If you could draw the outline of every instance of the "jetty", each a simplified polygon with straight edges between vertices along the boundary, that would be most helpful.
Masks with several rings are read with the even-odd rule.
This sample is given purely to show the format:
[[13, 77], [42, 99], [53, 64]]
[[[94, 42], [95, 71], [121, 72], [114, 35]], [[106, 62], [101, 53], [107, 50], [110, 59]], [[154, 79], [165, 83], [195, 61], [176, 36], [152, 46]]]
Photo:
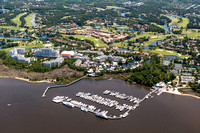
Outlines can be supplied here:
[[55, 88], [66, 87], [67, 87], [83, 79], [87, 77], [87, 75], [84, 76], [78, 79], [67, 84], [59, 85], [51, 86], [47, 87], [42, 95], [43, 98], [47, 96], [46, 95], [49, 89]]

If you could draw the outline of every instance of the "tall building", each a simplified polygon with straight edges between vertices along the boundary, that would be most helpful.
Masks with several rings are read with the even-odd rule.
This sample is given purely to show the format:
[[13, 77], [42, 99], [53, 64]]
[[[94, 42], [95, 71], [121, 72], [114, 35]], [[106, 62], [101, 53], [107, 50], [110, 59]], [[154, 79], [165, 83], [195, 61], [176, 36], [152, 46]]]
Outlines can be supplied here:
[[25, 58], [25, 56], [23, 55], [25, 52], [25, 48], [13, 48], [13, 49], [9, 51], [10, 56], [14, 59], [18, 61], [25, 62], [26, 63], [30, 63], [31, 59], [32, 58]]
[[51, 47], [45, 47], [43, 48], [38, 48], [34, 53], [35, 56], [51, 57], [60, 57], [59, 50], [56, 50]]
[[45, 61], [44, 60], [43, 65], [50, 66], [48, 67], [59, 66], [64, 60], [64, 58], [60, 57], [58, 58], [54, 59], [56, 60]]

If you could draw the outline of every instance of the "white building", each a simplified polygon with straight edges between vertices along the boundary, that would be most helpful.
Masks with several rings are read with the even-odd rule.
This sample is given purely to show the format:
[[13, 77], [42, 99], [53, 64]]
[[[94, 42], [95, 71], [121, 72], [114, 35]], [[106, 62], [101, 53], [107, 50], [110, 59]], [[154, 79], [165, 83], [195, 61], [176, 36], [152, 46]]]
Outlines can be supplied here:
[[82, 60], [78, 59], [74, 62], [75, 67], [76, 66], [80, 66], [82, 62]]
[[108, 55], [100, 55], [102, 56], [98, 56], [92, 59], [99, 62], [102, 62], [108, 59], [112, 59], [111, 60], [116, 62], [120, 61], [124, 61], [124, 58], [119, 56], [114, 56], [110, 55], [106, 56]]
[[36, 56], [51, 57], [60, 57], [59, 50], [56, 50], [51, 47], [45, 47], [43, 48], [37, 48], [39, 49], [35, 50], [34, 55]]
[[56, 60], [44, 61], [43, 64], [44, 65], [51, 67], [55, 66], [59, 66], [64, 60], [64, 59], [60, 57], [58, 58], [54, 59]]
[[156, 84], [156, 87], [160, 87], [161, 88], [165, 87], [166, 89], [167, 85], [163, 82], [160, 82]]
[[25, 52], [25, 48], [13, 48], [13, 49], [9, 51], [10, 56], [14, 59], [18, 61], [25, 62], [26, 63], [30, 63], [31, 59], [29, 56], [29, 58], [25, 58], [25, 56], [23, 55]]
[[63, 51], [61, 54], [62, 57], [64, 58], [68, 58], [75, 55], [77, 53], [74, 51]]

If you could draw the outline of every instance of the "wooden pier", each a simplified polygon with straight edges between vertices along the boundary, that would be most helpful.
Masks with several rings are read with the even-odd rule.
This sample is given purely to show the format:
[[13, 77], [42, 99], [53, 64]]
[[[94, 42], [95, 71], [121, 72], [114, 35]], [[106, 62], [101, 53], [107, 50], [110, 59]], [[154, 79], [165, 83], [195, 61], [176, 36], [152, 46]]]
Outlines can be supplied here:
[[46, 88], [42, 96], [43, 97], [45, 97], [47, 92], [49, 91], [47, 90], [54, 88], [67, 87], [81, 80], [86, 77], [88, 76], [86, 75], [78, 79], [67, 84], [61, 85], [50, 86]]

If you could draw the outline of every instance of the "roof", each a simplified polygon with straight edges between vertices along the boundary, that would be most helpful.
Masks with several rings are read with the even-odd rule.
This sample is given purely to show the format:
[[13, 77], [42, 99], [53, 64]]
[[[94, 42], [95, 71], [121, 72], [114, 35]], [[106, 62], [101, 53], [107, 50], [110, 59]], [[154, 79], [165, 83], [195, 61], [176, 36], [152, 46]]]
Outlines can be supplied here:
[[169, 66], [171, 62], [172, 61], [167, 60], [163, 60], [163, 65], [165, 65]]
[[71, 56], [75, 55], [75, 51], [64, 51], [60, 54], [65, 56], [66, 54], [66, 56], [71, 55]]
[[182, 70], [183, 69], [182, 64], [175, 63], [174, 66], [175, 70]]

